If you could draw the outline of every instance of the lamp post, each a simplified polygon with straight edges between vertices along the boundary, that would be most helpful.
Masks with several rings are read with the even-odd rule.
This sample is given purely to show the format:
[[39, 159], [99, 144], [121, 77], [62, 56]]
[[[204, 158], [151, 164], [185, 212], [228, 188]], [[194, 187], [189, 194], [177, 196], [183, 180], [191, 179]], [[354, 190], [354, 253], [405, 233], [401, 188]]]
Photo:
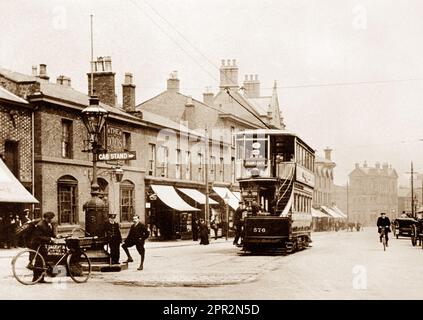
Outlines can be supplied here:
[[229, 195], [227, 192], [226, 194], [223, 200], [224, 200], [225, 205], [226, 209], [226, 214], [225, 231], [225, 239], [228, 240], [229, 222], [229, 205], [228, 207], [229, 199]]
[[99, 193], [99, 187], [97, 179], [97, 155], [102, 150], [102, 146], [98, 140], [99, 135], [106, 121], [108, 115], [108, 111], [101, 107], [99, 103], [99, 99], [95, 96], [91, 96], [89, 100], [89, 106], [82, 110], [82, 115], [81, 117], [90, 137], [89, 141], [91, 146], [90, 150], [93, 155], [93, 171], [91, 185], [91, 198], [88, 202], [84, 204], [86, 227], [85, 225], [86, 235], [102, 237], [102, 227], [107, 218], [108, 208], [104, 201], [98, 197]]

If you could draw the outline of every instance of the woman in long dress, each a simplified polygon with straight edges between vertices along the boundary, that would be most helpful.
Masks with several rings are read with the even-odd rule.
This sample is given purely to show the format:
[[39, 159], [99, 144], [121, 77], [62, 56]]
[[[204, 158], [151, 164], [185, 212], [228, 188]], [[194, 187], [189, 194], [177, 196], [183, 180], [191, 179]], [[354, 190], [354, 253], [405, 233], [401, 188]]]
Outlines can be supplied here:
[[207, 225], [203, 219], [201, 219], [200, 222], [200, 227], [199, 225], [200, 231], [200, 245], [208, 245], [209, 243], [209, 229]]

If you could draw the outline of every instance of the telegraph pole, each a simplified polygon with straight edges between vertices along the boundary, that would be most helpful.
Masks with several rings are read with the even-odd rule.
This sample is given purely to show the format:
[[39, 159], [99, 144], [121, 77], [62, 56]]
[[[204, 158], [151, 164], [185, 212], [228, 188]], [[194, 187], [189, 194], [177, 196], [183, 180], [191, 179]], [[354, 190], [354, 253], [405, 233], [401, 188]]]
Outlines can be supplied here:
[[205, 132], [205, 137], [204, 135], [205, 141], [205, 188], [206, 192], [205, 209], [205, 221], [207, 225], [209, 218], [209, 192], [208, 173], [208, 164], [209, 154], [208, 156], [209, 151], [208, 132], [207, 126], [206, 125]]
[[414, 173], [413, 170], [413, 162], [411, 162], [411, 203], [412, 217], [415, 217], [414, 206], [414, 195], [413, 178]]

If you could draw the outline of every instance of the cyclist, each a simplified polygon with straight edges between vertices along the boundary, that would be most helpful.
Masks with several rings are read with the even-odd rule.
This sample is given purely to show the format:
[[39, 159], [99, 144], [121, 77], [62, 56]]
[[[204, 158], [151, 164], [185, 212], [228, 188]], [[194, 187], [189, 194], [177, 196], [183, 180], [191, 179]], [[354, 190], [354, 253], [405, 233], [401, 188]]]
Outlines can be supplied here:
[[385, 230], [386, 242], [386, 246], [388, 246], [388, 242], [389, 238], [388, 237], [388, 233], [391, 232], [390, 228], [390, 224], [391, 224], [389, 219], [386, 215], [386, 213], [382, 212], [380, 217], [378, 218], [377, 222], [378, 232], [380, 236], [380, 242], [382, 242], [382, 228], [386, 229]]
[[[42, 257], [46, 260], [48, 252], [46, 246], [49, 243], [54, 242], [54, 238], [56, 238], [56, 236], [52, 225], [52, 221], [55, 215], [53, 212], [47, 212], [43, 214], [43, 219], [36, 225], [32, 235], [32, 247], [35, 251], [39, 246], [39, 252]], [[33, 271], [34, 273], [34, 281], [39, 278], [39, 277], [42, 272], [40, 262], [37, 258], [35, 262], [35, 267]], [[42, 283], [45, 282], [43, 278], [38, 282]]]

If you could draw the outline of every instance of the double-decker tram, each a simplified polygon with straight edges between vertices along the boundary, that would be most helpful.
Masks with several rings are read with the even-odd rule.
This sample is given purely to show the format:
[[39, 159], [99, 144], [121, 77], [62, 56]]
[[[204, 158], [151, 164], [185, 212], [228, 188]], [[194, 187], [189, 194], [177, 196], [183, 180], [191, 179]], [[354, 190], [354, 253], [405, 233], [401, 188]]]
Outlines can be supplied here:
[[269, 249], [284, 249], [289, 253], [307, 247], [311, 239], [311, 211], [314, 182], [314, 150], [296, 135], [282, 130], [266, 129], [252, 130], [242, 131], [235, 134], [236, 144], [236, 177], [240, 185], [242, 200], [246, 206], [248, 214], [244, 219], [243, 244], [243, 251], [259, 251]]

